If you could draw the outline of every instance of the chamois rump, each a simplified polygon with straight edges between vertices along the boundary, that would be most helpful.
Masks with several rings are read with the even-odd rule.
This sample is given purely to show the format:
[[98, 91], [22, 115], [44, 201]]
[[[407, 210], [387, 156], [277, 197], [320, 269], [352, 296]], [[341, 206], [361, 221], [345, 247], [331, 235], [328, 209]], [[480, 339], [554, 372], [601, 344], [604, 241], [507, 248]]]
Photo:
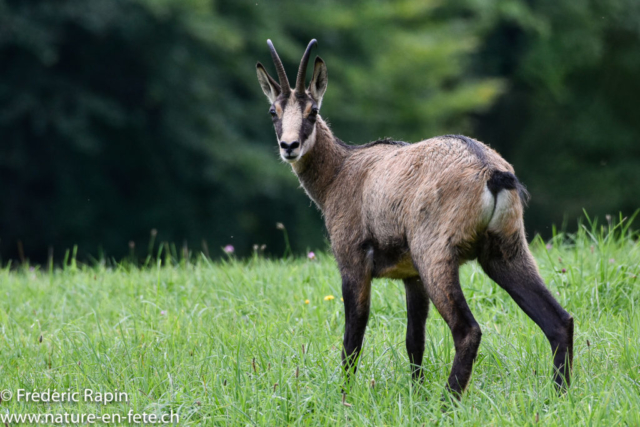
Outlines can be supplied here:
[[446, 387], [458, 398], [468, 383], [481, 339], [481, 331], [464, 297], [459, 280], [459, 266], [467, 260], [477, 259], [490, 278], [507, 291], [520, 307], [542, 330], [550, 342], [554, 360], [554, 380], [559, 389], [569, 387], [573, 354], [573, 319], [551, 295], [540, 276], [526, 240], [523, 222], [523, 206], [528, 193], [515, 177], [513, 167], [491, 148], [473, 139], [458, 135], [445, 135], [412, 144], [383, 140], [357, 146], [347, 145], [335, 136], [319, 114], [328, 79], [326, 64], [316, 56], [311, 83], [305, 88], [306, 69], [315, 39], [309, 43], [299, 66], [295, 87], [290, 86], [282, 63], [271, 41], [267, 41], [279, 78], [277, 83], [260, 63], [256, 63], [258, 80], [269, 102], [281, 158], [290, 163], [302, 186], [323, 214], [341, 276], [345, 313], [345, 327], [342, 357], [347, 374], [355, 372], [369, 315], [371, 282], [373, 278], [403, 279], [406, 292], [407, 316], [406, 345], [414, 379], [423, 379], [421, 366], [425, 344], [425, 324], [431, 300], [450, 328], [456, 352]]

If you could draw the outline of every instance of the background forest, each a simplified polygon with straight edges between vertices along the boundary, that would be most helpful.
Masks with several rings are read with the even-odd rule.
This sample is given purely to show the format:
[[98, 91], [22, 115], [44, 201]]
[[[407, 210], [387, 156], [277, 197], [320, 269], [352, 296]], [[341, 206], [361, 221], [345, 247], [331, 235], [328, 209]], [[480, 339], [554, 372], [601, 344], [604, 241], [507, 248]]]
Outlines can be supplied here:
[[640, 4], [637, 0], [459, 0], [353, 1], [321, 0], [316, 2], [244, 0], [0, 0], [0, 259], [58, 260], [76, 244], [80, 258], [145, 256], [153, 230], [157, 230], [156, 242], [167, 241], [200, 252], [206, 241], [212, 256], [222, 254], [220, 248], [231, 243], [240, 255], [250, 253], [254, 244], [267, 244], [267, 252], [282, 255], [285, 243], [276, 222], [285, 224], [294, 252], [326, 247], [320, 213], [311, 205], [288, 166], [279, 161], [267, 103], [256, 79], [255, 62], [262, 61], [274, 75], [265, 39], [272, 38], [291, 76], [309, 39], [318, 38], [318, 53], [328, 64], [329, 86], [321, 112], [341, 139], [357, 144], [387, 136], [412, 142], [447, 133], [464, 133], [490, 144], [512, 164], [533, 195], [526, 216], [529, 235], [550, 236], [550, 225], [568, 219], [571, 227], [585, 208], [590, 215], [630, 214], [640, 206]]

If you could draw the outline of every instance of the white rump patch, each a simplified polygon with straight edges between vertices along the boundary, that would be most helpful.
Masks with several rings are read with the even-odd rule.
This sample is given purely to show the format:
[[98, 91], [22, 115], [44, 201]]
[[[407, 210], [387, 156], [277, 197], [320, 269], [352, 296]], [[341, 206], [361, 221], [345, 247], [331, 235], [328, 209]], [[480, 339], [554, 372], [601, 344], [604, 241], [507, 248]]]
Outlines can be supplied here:
[[506, 218], [508, 213], [512, 208], [512, 192], [504, 189], [500, 190], [495, 197], [493, 195], [486, 185], [485, 185], [482, 197], [481, 225], [489, 229], [496, 229]]
[[482, 206], [480, 221], [482, 228], [486, 228], [489, 224], [493, 216], [496, 203], [494, 196], [485, 184], [481, 202]]

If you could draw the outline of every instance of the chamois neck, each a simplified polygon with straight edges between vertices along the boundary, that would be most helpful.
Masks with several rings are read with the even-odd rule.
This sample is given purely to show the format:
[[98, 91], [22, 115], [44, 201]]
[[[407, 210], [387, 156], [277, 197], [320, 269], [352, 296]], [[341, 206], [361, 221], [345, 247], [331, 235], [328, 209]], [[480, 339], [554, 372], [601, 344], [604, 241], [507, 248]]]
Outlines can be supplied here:
[[307, 153], [297, 162], [293, 165], [293, 169], [305, 190], [318, 206], [323, 209], [331, 187], [335, 178], [342, 167], [349, 153], [348, 148], [334, 136], [328, 125], [322, 118], [318, 116], [315, 132], [315, 143]]

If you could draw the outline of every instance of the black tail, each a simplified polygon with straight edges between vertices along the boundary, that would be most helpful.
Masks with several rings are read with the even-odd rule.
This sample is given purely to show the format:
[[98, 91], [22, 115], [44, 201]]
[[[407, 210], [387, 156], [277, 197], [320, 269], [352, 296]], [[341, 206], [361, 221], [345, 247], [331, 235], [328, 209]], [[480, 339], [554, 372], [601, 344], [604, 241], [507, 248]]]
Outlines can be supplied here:
[[523, 204], [527, 206], [530, 196], [525, 186], [521, 183], [519, 181], [515, 175], [509, 172], [495, 170], [486, 184], [488, 188], [495, 197], [500, 190], [504, 189], [511, 190], [516, 189]]

